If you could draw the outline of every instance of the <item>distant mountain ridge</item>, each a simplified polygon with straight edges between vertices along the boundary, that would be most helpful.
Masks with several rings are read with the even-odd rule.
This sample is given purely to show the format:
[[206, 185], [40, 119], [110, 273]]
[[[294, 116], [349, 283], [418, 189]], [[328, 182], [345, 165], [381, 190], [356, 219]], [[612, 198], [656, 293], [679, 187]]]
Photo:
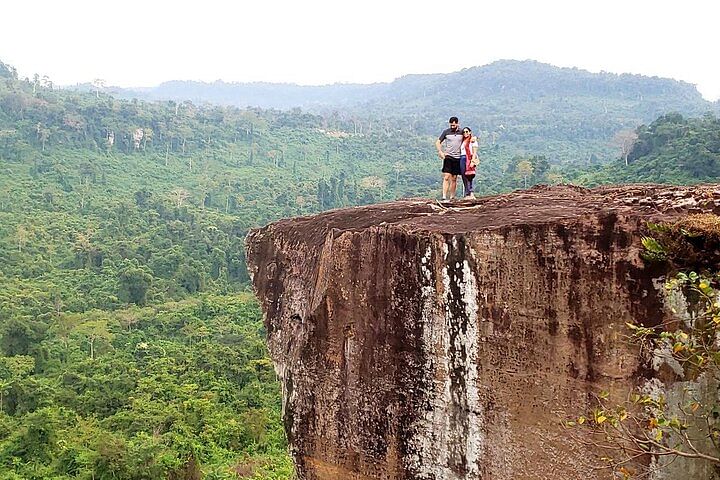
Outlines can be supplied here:
[[297, 108], [337, 119], [360, 132], [381, 126], [387, 132], [404, 130], [425, 135], [436, 135], [451, 115], [458, 115], [462, 122], [491, 139], [502, 138], [526, 151], [556, 156], [558, 142], [584, 142], [592, 152], [603, 148], [618, 131], [649, 123], [668, 112], [677, 112], [690, 117], [699, 116], [710, 111], [720, 113], [720, 104], [705, 100], [694, 85], [671, 79], [630, 74], [594, 73], [576, 68], [564, 68], [529, 60], [502, 60], [487, 65], [469, 68], [446, 74], [416, 74], [406, 75], [388, 83], [362, 84], [337, 84], [321, 86], [302, 86], [290, 84], [169, 81], [156, 87], [136, 89], [112, 89], [115, 96], [148, 100], [166, 100], [287, 110]]
[[[388, 135], [416, 134], [436, 137], [451, 115], [457, 115], [464, 126], [472, 127], [484, 146], [508, 145], [519, 154], [544, 155], [555, 161], [563, 162], [595, 156], [605, 161], [616, 155], [613, 139], [618, 132], [649, 124], [661, 116], [675, 112], [691, 118], [710, 112], [720, 115], [720, 103], [705, 100], [694, 85], [672, 79], [631, 74], [593, 73], [576, 68], [559, 67], [531, 60], [502, 60], [487, 65], [469, 68], [446, 74], [408, 74], [389, 83], [304, 86], [289, 84], [170, 81], [153, 88], [105, 90], [115, 96], [128, 99], [135, 98], [152, 101], [168, 101], [288, 110], [295, 108], [322, 115], [325, 128], [362, 134], [379, 131]], [[95, 87], [87, 85], [77, 88], [88, 90]]]
[[505, 96], [527, 93], [535, 97], [562, 94], [604, 95], [614, 98], [626, 98], [630, 95], [671, 95], [702, 107], [709, 107], [713, 104], [705, 100], [693, 84], [672, 79], [631, 74], [593, 73], [576, 68], [559, 67], [534, 61], [500, 60], [487, 65], [468, 68], [448, 74], [408, 74], [388, 83], [356, 84], [336, 84], [316, 86], [303, 86], [294, 84], [262, 82], [240, 83], [219, 81], [207, 82], [174, 80], [165, 82], [155, 87], [129, 88], [112, 87], [112, 91], [121, 97], [140, 98], [148, 100], [165, 100], [203, 102], [244, 107], [276, 108], [280, 109], [330, 107], [372, 103], [377, 101], [424, 98], [438, 96], [445, 101], [452, 100], [452, 96], [472, 101], [489, 96]]

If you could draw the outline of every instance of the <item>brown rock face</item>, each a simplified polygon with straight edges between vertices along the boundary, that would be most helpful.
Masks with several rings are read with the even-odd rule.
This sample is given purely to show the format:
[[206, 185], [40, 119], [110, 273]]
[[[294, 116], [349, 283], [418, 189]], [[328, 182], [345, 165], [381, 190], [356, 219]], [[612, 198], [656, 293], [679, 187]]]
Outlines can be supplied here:
[[544, 187], [445, 206], [427, 200], [409, 200], [365, 207], [331, 211], [314, 216], [281, 221], [251, 232], [246, 242], [253, 282], [264, 311], [270, 350], [283, 386], [284, 420], [300, 479], [370, 479], [607, 479], [608, 471], [596, 470], [589, 447], [569, 440], [560, 422], [567, 413], [587, 410], [590, 393], [603, 389], [624, 392], [646, 373], [635, 349], [624, 340], [626, 321], [652, 325], [662, 320], [663, 306], [652, 281], [661, 274], [640, 260], [640, 235], [647, 221], [669, 220], [689, 212], [720, 211], [720, 187], [690, 187], [632, 186], [589, 190], [562, 186]]

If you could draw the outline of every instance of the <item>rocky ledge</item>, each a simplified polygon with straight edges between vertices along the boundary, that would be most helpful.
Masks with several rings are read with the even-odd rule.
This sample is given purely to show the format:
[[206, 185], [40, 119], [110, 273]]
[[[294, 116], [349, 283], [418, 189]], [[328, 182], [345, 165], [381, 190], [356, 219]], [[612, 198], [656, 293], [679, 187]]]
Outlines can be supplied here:
[[625, 321], [651, 325], [661, 321], [664, 307], [657, 289], [659, 272], [640, 259], [641, 238], [647, 222], [669, 220], [694, 212], [720, 212], [720, 186], [673, 187], [644, 185], [588, 189], [566, 186], [544, 187], [450, 204], [416, 199], [325, 212], [314, 216], [283, 220], [253, 231], [247, 237], [248, 259], [254, 286], [264, 312], [270, 352], [283, 387], [284, 422], [300, 479], [371, 479], [606, 479], [609, 472], [595, 469], [590, 445], [569, 441], [560, 420], [565, 413], [587, 410], [592, 392], [604, 389], [625, 392], [648, 374], [634, 346], [625, 341]]

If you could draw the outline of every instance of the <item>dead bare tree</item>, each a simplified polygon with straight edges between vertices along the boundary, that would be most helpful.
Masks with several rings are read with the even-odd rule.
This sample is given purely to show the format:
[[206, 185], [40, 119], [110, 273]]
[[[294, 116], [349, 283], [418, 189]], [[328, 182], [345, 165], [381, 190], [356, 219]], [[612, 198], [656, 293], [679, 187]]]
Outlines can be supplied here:
[[621, 154], [626, 166], [628, 166], [628, 157], [634, 145], [638, 138], [638, 134], [633, 130], [623, 130], [616, 133], [613, 139], [613, 144], [620, 148]]

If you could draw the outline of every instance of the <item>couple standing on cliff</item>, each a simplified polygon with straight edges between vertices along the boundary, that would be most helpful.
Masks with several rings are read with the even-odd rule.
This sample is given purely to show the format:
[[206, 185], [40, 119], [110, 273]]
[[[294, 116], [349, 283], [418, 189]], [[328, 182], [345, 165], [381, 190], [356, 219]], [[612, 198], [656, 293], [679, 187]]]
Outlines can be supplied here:
[[476, 167], [479, 161], [477, 154], [478, 145], [477, 138], [472, 135], [472, 130], [467, 127], [460, 128], [458, 118], [454, 116], [449, 119], [449, 128], [443, 131], [436, 143], [438, 155], [443, 161], [443, 177], [442, 200], [451, 200], [455, 198], [457, 186], [457, 176], [461, 175], [464, 188], [464, 197], [469, 198], [474, 198], [473, 187], [473, 182], [476, 172]]

